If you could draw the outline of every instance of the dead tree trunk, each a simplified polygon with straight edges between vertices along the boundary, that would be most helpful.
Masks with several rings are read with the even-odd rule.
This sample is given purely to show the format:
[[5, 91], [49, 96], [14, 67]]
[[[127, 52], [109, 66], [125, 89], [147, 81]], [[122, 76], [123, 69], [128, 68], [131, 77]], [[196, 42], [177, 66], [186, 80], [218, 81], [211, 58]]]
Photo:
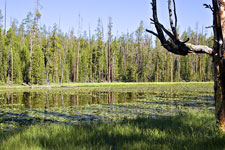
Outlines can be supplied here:
[[108, 63], [107, 78], [108, 82], [112, 82], [112, 53], [111, 46], [112, 32], [111, 34], [112, 30], [112, 21], [111, 17], [109, 18], [108, 31], [109, 29], [108, 34], [108, 53], [107, 51], [108, 57]]
[[213, 0], [213, 14], [214, 20], [213, 24], [214, 28], [214, 49], [213, 53], [214, 73], [214, 88], [215, 92], [214, 95], [216, 106], [216, 117], [219, 124], [222, 130], [225, 131], [225, 67], [224, 50], [225, 46], [224, 42], [225, 34], [225, 0]]
[[[203, 45], [194, 45], [186, 42], [189, 41], [181, 41], [177, 32], [177, 20], [175, 0], [173, 0], [173, 9], [172, 11], [171, 0], [168, 0], [168, 6], [170, 22], [171, 30], [172, 32], [169, 31], [158, 21], [156, 0], [152, 0], [153, 19], [150, 19], [155, 26], [157, 33], [153, 32], [154, 31], [146, 30], [146, 31], [158, 37], [164, 48], [171, 52], [175, 54], [184, 56], [193, 53], [202, 53], [207, 54], [213, 57], [214, 71], [214, 97], [216, 106], [215, 111], [217, 121], [223, 131], [225, 131], [225, 58], [225, 54], [224, 52], [225, 48], [225, 44], [223, 39], [225, 38], [225, 0], [212, 0], [213, 5], [204, 4], [205, 7], [210, 9], [213, 13], [213, 20], [214, 40], [214, 46], [213, 48]], [[164, 33], [170, 38], [166, 39]], [[174, 25], [173, 18], [173, 14], [175, 19], [175, 23]]]
[[79, 80], [79, 71], [80, 57], [80, 51], [81, 37], [81, 22], [80, 13], [79, 16], [79, 24], [78, 35], [77, 50], [76, 66], [76, 77], [75, 82], [78, 82]]

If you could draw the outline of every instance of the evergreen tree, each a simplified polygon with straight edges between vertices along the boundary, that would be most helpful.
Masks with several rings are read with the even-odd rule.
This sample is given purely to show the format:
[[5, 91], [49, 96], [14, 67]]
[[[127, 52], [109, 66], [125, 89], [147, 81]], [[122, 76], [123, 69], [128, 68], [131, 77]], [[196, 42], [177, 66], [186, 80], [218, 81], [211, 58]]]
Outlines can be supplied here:
[[[213, 75], [212, 60], [210, 56], [192, 55], [188, 57], [176, 56], [163, 48], [158, 40], [154, 40], [142, 31], [145, 29], [142, 21], [135, 32], [123, 34], [112, 38], [112, 21], [109, 19], [108, 28], [108, 35], [107, 39], [104, 38], [103, 27], [101, 19], [98, 22], [95, 35], [89, 31], [89, 36], [85, 31], [81, 35], [81, 26], [79, 29], [78, 36], [74, 36], [74, 29], [67, 33], [63, 33], [56, 23], [48, 32], [45, 26], [38, 26], [38, 19], [40, 16], [38, 9], [38, 5], [34, 15], [28, 12], [27, 16], [18, 27], [15, 21], [14, 21], [5, 35], [2, 27], [2, 16], [0, 12], [0, 84], [29, 82], [33, 84], [75, 82], [103, 82], [107, 81], [140, 82], [164, 82], [187, 81], [209, 81], [213, 80]], [[183, 42], [189, 38], [191, 43], [204, 45], [213, 46], [213, 37], [208, 37], [204, 32], [200, 33], [190, 28], [181, 34]]]
[[44, 77], [45, 77], [44, 59], [44, 57], [41, 47], [39, 45], [35, 45], [34, 50], [34, 52], [32, 64], [33, 68], [32, 66], [32, 76], [33, 74], [32, 83], [35, 84], [43, 84], [45, 79]]

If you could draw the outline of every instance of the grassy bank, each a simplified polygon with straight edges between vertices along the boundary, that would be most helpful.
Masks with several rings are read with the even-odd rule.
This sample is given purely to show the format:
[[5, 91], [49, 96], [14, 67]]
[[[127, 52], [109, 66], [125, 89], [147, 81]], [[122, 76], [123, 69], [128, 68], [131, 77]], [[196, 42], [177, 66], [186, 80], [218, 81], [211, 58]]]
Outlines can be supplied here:
[[[101, 87], [118, 86], [138, 86], [159, 85], [185, 85], [202, 84], [213, 84], [213, 82], [126, 82], [128, 83], [122, 82], [114, 82], [110, 83], [106, 82], [101, 82], [103, 83], [66, 83], [60, 84], [52, 83], [48, 85], [44, 84], [45, 85], [32, 85], [33, 88], [40, 88], [49, 87], [53, 88], [66, 87]], [[29, 86], [25, 86], [17, 84], [12, 84], [14, 85], [0, 85], [0, 89], [18, 89], [23, 88], [27, 89], [31, 88]]]
[[155, 119], [151, 118], [138, 118], [129, 120], [125, 120], [109, 123], [97, 122], [99, 123], [81, 124], [76, 126], [57, 124], [36, 125], [25, 128], [21, 128], [19, 131], [1, 132], [0, 137], [0, 148], [6, 150], [6, 149], [33, 150], [55, 149], [70, 150], [78, 149], [81, 150], [91, 149], [102, 150], [110, 149], [127, 150], [127, 149], [131, 150], [135, 149], [139, 150], [152, 149], [156, 150], [159, 149], [172, 150], [176, 149], [179, 150], [190, 149], [195, 150], [205, 149], [203, 150], [214, 149], [219, 150], [225, 148], [225, 135], [218, 130], [215, 122], [214, 115], [201, 112], [197, 114], [191, 113], [167, 117], [163, 117]]

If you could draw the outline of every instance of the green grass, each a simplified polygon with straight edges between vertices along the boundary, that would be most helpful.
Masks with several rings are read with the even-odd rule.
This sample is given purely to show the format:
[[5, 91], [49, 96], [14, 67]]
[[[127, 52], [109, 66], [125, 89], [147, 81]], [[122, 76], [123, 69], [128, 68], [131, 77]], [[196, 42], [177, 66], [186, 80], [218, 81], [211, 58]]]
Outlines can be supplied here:
[[[147, 85], [145, 86], [152, 85], [183, 85], [200, 84], [213, 84], [213, 82], [126, 82], [128, 83], [122, 82], [114, 82], [110, 83], [106, 82], [101, 82], [103, 83], [67, 83], [59, 84], [53, 83], [49, 84], [48, 87], [53, 87], [51, 88], [64, 86], [79, 87], [98, 87], [121, 86], [140, 86]], [[29, 89], [29, 86], [23, 86], [18, 84], [14, 84], [12, 85], [0, 85], [0, 89], [18, 89], [22, 88]], [[42, 85], [31, 85], [35, 88], [47, 87], [46, 83]]]
[[88, 150], [92, 149], [101, 150], [108, 150], [112, 149], [125, 150], [147, 150], [151, 149], [176, 150], [192, 149], [193, 150], [206, 150], [210, 149], [215, 150], [225, 149], [225, 135], [218, 130], [215, 122], [214, 115], [202, 112], [198, 113], [187, 113], [169, 117], [162, 117], [157, 119], [147, 118], [139, 118], [108, 123], [98, 122], [97, 123], [83, 124], [76, 126], [58, 124], [40, 125], [36, 125], [9, 132], [2, 132], [0, 135], [0, 149], [5, 150], [9, 149], [11, 150], [15, 149], [20, 150], [43, 150], [47, 149], [68, 150]]

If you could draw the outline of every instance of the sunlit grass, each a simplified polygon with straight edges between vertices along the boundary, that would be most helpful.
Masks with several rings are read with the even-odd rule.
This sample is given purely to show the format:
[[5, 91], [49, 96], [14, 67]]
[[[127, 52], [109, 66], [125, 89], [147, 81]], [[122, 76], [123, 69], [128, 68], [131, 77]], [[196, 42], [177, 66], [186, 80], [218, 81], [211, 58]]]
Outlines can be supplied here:
[[[107, 82], [103, 82], [101, 83], [66, 83], [60, 84], [52, 83], [48, 85], [45, 84], [41, 85], [33, 85], [32, 84], [33, 88], [48, 87], [60, 87], [64, 86], [81, 87], [92, 87], [113, 86], [132, 86], [155, 85], [183, 85], [200, 84], [213, 84], [213, 82], [113, 82], [111, 83]], [[15, 89], [22, 88], [29, 89], [29, 86], [23, 86], [18, 84], [15, 84], [11, 85], [2, 85], [1, 84], [0, 89], [7, 89], [11, 88]]]
[[181, 149], [218, 149], [216, 150], [225, 148], [225, 135], [217, 129], [216, 122], [213, 115], [202, 112], [198, 113], [192, 113], [182, 114], [171, 117], [163, 117], [155, 119], [149, 118], [139, 118], [108, 123], [98, 122], [99, 123], [82, 124], [75, 126], [59, 124], [41, 125], [35, 125], [27, 128], [23, 128], [19, 131], [12, 131], [0, 134], [0, 141], [1, 149], [7, 150], [8, 149], [30, 150], [47, 149], [60, 149], [64, 150], [81, 149], [92, 149], [101, 150], [110, 149], [127, 150], [138, 149], [142, 150], [147, 149], [164, 149], [168, 150]]

